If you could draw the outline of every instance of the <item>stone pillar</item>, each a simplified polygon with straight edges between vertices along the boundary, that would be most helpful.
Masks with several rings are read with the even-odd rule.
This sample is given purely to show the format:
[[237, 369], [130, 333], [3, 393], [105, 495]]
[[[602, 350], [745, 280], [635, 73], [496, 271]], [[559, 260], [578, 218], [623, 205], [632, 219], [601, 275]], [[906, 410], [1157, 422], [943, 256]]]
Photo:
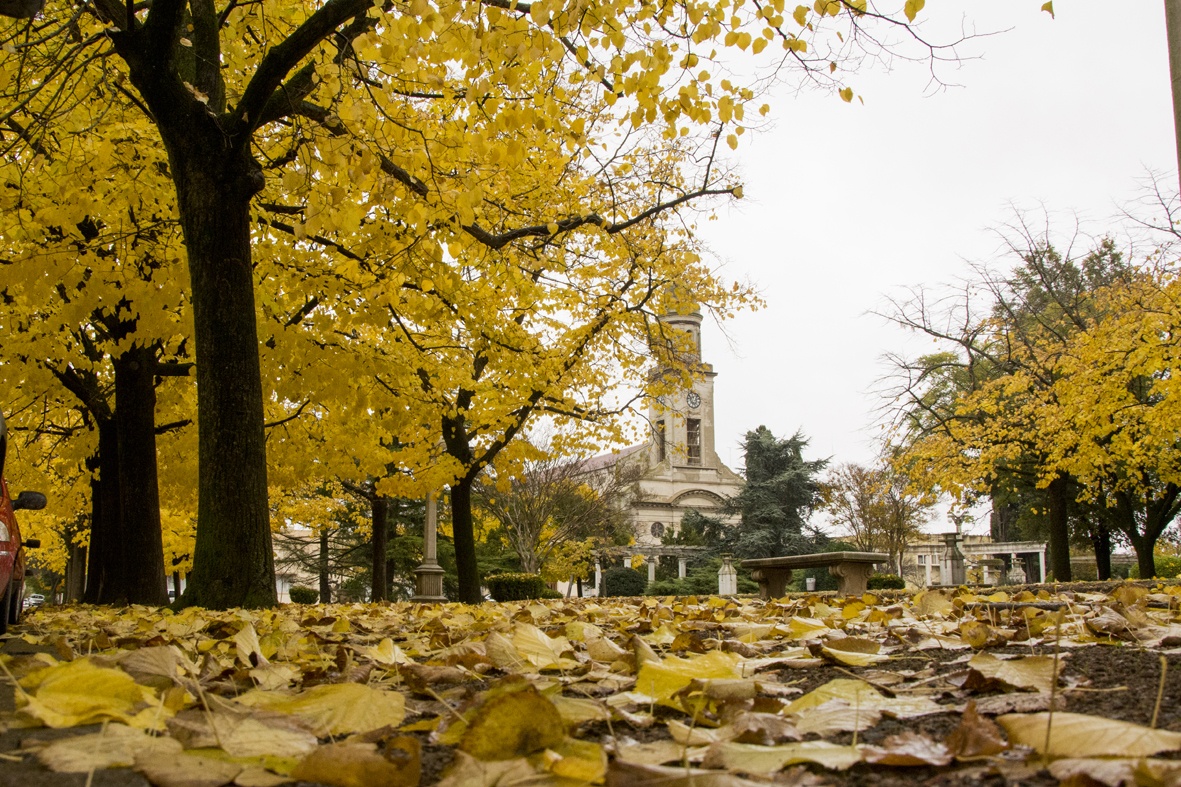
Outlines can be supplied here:
[[932, 577], [931, 572], [934, 555], [928, 555], [924, 568], [925, 568], [925, 587], [930, 587], [932, 583]]
[[719, 595], [733, 595], [737, 594], [737, 572], [732, 561], [732, 555], [728, 554], [723, 554], [722, 559], [723, 563], [718, 573], [718, 591]]
[[1039, 581], [1044, 584], [1046, 580], [1046, 570], [1045, 549], [1044, 545], [1039, 551]]
[[687, 575], [687, 558], [683, 557], [678, 557], [678, 577], [683, 580]]
[[944, 564], [948, 566], [950, 576], [941, 578], [941, 584], [948, 585], [963, 585], [966, 581], [966, 575], [963, 555], [958, 546], [959, 533], [946, 533], [943, 537], [945, 543], [944, 558]]
[[656, 581], [656, 570], [658, 558], [657, 556], [651, 556], [647, 562], [648, 576], [648, 582], [652, 583]]
[[416, 593], [412, 601], [432, 603], [448, 601], [443, 593], [443, 578], [446, 572], [437, 562], [437, 496], [431, 492], [426, 499], [426, 520], [424, 528], [424, 554], [423, 561], [416, 569]]
[[596, 557], [594, 565], [595, 574], [594, 575], [594, 584], [596, 595], [602, 596], [602, 578], [603, 574], [601, 560]]

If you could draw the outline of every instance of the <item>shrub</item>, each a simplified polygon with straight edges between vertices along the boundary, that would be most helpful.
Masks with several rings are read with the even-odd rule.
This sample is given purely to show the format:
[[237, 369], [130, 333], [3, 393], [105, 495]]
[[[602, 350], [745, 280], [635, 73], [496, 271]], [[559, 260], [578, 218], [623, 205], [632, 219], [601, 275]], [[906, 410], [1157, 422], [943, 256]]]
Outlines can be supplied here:
[[549, 589], [542, 577], [538, 574], [518, 573], [503, 573], [485, 578], [485, 582], [492, 597], [498, 601], [511, 601], [543, 598], [545, 591]]
[[624, 567], [615, 567], [606, 571], [603, 576], [603, 596], [637, 596], [643, 594], [648, 583], [645, 575], [635, 569]]
[[540, 598], [545, 599], [561, 599], [566, 597], [560, 592], [547, 586], [543, 590]]
[[304, 586], [292, 586], [289, 590], [289, 597], [292, 603], [303, 604], [312, 604], [319, 602], [319, 591], [315, 589]]
[[[1154, 558], [1156, 570], [1156, 576], [1160, 578], [1172, 578], [1181, 576], [1181, 556], [1171, 556], [1156, 554]], [[1128, 576], [1132, 578], [1140, 578], [1139, 571], [1137, 566], [1132, 566], [1129, 571]]]
[[894, 574], [872, 574], [868, 579], [867, 584], [867, 588], [871, 590], [886, 589], [905, 589], [906, 584], [903, 578]]

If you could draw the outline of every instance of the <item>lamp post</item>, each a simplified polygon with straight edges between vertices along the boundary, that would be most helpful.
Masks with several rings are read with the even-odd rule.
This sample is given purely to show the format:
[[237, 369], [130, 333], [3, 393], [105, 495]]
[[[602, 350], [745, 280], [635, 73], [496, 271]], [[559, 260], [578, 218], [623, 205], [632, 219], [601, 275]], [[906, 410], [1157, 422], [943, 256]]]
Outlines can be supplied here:
[[443, 578], [446, 572], [439, 564], [437, 558], [437, 494], [432, 492], [427, 495], [426, 506], [426, 520], [424, 528], [424, 554], [422, 563], [415, 569], [416, 579], [416, 593], [411, 600], [416, 602], [429, 603], [443, 602], [448, 601], [443, 593]]

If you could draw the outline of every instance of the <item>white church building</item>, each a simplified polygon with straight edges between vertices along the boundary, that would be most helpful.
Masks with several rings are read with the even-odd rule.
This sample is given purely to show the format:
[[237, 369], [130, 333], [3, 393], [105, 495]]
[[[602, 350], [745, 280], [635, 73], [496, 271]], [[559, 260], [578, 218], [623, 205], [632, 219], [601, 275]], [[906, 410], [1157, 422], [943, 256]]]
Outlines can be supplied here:
[[636, 485], [636, 493], [629, 506], [637, 547], [659, 546], [665, 533], [678, 531], [683, 516], [692, 509], [707, 515], [719, 515], [726, 501], [741, 489], [744, 479], [722, 463], [715, 449], [715, 373], [711, 365], [701, 361], [701, 313], [665, 316], [660, 319], [666, 326], [685, 331], [696, 349], [699, 370], [691, 387], [665, 396], [649, 405], [650, 434], [648, 442], [589, 460], [587, 468], [593, 472], [602, 471], [621, 462], [643, 462], [647, 468]]

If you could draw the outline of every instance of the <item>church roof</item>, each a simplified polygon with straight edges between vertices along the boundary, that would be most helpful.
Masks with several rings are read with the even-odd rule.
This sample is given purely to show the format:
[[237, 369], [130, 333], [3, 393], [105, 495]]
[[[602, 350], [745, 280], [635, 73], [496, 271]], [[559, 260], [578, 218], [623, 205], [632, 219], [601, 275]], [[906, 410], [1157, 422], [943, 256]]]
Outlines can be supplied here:
[[595, 472], [612, 467], [619, 461], [640, 451], [646, 448], [646, 444], [639, 444], [608, 453], [595, 456], [588, 459], [583, 463], [583, 470], [586, 472]]

